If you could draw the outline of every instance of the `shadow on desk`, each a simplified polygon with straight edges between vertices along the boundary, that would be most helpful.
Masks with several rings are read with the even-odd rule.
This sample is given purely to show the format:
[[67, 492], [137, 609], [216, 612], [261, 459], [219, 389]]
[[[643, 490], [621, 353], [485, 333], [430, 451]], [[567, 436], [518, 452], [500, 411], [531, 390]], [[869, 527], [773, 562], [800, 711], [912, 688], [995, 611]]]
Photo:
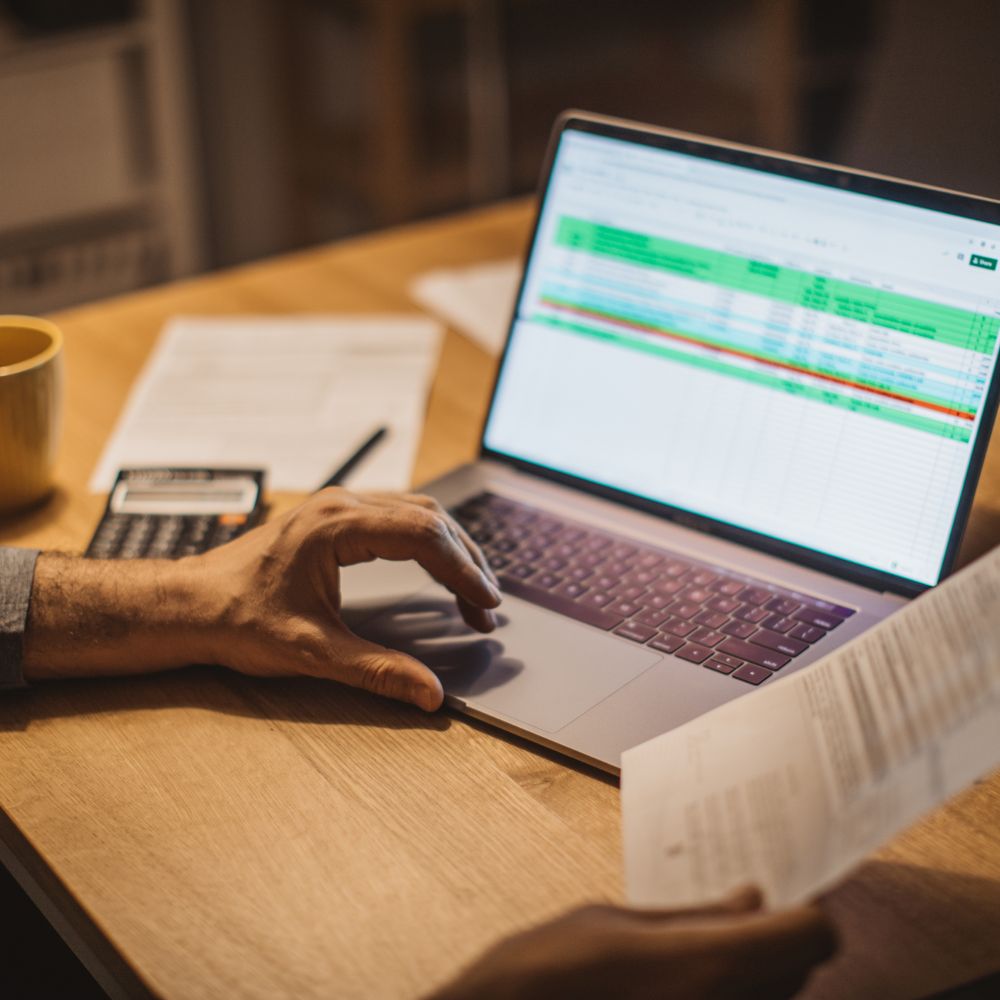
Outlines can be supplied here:
[[177, 671], [128, 677], [43, 682], [22, 691], [8, 692], [0, 702], [0, 732], [15, 732], [49, 719], [189, 708], [252, 719], [396, 730], [413, 729], [444, 731], [451, 725], [449, 717], [441, 713], [433, 714], [331, 681], [306, 677], [269, 679], [246, 677], [218, 667], [199, 666]]
[[811, 1000], [831, 1000], [849, 997], [853, 1000], [945, 1000], [1000, 996], [1000, 944], [994, 931], [1000, 924], [1000, 881], [891, 861], [875, 860], [864, 864], [853, 876], [827, 896], [823, 904], [841, 934], [841, 954], [816, 976], [802, 996]]
[[0, 544], [18, 544], [19, 540], [57, 521], [70, 502], [67, 492], [60, 487], [56, 488], [42, 500], [23, 510], [10, 514], [0, 515]]

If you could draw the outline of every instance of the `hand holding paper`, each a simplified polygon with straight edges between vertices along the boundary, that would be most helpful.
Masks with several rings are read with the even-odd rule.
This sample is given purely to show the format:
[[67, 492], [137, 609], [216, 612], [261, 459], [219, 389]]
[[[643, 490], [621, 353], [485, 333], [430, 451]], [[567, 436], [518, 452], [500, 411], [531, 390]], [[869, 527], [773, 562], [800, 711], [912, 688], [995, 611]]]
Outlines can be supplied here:
[[797, 675], [729, 704], [623, 755], [622, 796], [627, 891], [631, 902], [642, 905], [694, 905], [752, 881], [764, 889], [769, 906], [787, 906], [812, 898], [895, 834], [1000, 763], [1000, 547], [861, 636]]

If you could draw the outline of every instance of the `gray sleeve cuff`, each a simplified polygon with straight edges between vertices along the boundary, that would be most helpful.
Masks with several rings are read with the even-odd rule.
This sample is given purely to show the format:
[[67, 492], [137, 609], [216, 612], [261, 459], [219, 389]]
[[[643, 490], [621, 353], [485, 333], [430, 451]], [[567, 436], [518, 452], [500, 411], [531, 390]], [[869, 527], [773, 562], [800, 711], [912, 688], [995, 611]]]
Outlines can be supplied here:
[[38, 550], [26, 549], [0, 548], [0, 690], [24, 687], [23, 664], [23, 639]]

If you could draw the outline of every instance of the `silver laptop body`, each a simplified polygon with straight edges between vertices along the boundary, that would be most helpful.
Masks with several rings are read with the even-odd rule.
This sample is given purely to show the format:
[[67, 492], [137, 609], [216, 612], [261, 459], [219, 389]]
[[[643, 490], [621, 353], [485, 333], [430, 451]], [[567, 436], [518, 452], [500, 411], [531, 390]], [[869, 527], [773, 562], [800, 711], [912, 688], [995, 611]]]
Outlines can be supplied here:
[[[482, 438], [480, 459], [422, 487], [479, 533], [507, 590], [494, 634], [477, 635], [462, 624], [451, 596], [411, 564], [374, 563], [344, 572], [345, 616], [359, 634], [412, 653], [440, 674], [449, 706], [614, 773], [623, 750], [804, 667], [873, 625], [942, 577], [954, 562], [997, 407], [1000, 292], [995, 245], [1000, 244], [1000, 206], [993, 202], [703, 138], [570, 112], [556, 124], [545, 171], [538, 218]], [[590, 594], [591, 611], [574, 609]]]

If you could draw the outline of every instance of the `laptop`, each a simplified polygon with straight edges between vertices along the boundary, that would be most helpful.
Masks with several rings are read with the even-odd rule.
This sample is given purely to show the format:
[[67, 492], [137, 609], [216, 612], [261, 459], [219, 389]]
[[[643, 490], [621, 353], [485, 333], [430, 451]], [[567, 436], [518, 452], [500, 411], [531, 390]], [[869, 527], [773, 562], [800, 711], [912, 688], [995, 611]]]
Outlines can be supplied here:
[[451, 707], [615, 773], [623, 750], [807, 667], [938, 582], [954, 562], [997, 409], [1000, 312], [1000, 203], [687, 134], [571, 111], [558, 121], [551, 141], [534, 229], [476, 460], [423, 487], [461, 520], [489, 557], [506, 593], [496, 632], [480, 636], [463, 625], [448, 594], [413, 565], [378, 562], [344, 573], [345, 615], [358, 633], [416, 655], [440, 675]]

